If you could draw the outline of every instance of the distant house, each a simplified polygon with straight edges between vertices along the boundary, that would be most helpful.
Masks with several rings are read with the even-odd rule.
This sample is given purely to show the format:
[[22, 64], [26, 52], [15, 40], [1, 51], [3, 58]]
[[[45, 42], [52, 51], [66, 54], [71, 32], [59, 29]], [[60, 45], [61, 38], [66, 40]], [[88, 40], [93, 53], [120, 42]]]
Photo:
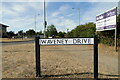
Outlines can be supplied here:
[[7, 37], [7, 27], [9, 27], [9, 26], [2, 24], [0, 24], [0, 37]]

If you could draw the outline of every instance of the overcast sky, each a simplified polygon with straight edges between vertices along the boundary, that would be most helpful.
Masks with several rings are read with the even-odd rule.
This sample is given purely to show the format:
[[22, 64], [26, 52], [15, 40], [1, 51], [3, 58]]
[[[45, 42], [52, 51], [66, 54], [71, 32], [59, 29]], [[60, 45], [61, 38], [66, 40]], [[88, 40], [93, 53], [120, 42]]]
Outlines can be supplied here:
[[[80, 23], [83, 24], [90, 22], [95, 22], [95, 16], [106, 11], [107, 10], [111, 10], [109, 9], [117, 7], [117, 2], [47, 2], [46, 5], [47, 15], [47, 19], [48, 25], [53, 24], [55, 25], [58, 31], [67, 31], [66, 29], [72, 30], [73, 29], [79, 24], [78, 11], [77, 9], [75, 10], [71, 9], [73, 8], [80, 8]], [[44, 28], [43, 21], [43, 2], [2, 2], [2, 9], [1, 8], [0, 10], [2, 10], [2, 13], [0, 11], [0, 14], [2, 14], [2, 20], [0, 23], [7, 24], [5, 25], [11, 26], [8, 29], [8, 31], [12, 31], [16, 32], [22, 30], [27, 31], [25, 30], [34, 29], [35, 27], [35, 15], [37, 15], [37, 31], [38, 31], [42, 30], [42, 32]], [[39, 14], [41, 15], [38, 15]]]

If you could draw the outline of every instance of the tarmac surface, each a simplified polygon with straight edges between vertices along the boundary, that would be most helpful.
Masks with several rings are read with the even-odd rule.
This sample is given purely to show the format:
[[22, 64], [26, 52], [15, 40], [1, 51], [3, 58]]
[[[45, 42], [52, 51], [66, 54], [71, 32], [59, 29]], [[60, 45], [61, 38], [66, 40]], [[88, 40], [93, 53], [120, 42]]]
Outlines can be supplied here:
[[30, 40], [28, 41], [21, 41], [9, 42], [0, 42], [0, 45], [10, 45], [23, 44], [28, 44], [36, 42], [34, 40]]

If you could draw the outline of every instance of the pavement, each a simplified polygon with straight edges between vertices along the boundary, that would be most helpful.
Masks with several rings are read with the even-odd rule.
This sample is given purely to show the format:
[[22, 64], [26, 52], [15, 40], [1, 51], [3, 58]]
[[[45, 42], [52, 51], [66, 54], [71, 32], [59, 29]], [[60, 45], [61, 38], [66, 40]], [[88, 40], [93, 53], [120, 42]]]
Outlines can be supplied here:
[[0, 42], [0, 45], [3, 45], [1, 46], [6, 45], [12, 45], [21, 44], [25, 44], [34, 43], [34, 40], [29, 40], [27, 41], [18, 41], [6, 42]]

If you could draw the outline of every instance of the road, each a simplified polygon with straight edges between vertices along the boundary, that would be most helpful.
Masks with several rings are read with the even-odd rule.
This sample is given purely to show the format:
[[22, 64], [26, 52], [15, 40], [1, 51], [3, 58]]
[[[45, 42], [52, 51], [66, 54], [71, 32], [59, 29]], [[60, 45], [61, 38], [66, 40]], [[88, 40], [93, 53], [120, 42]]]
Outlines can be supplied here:
[[29, 40], [31, 41], [21, 41], [9, 42], [5, 42], [1, 43], [0, 41], [0, 45], [4, 46], [5, 45], [10, 45], [23, 44], [27, 44], [34, 43], [34, 40]]

